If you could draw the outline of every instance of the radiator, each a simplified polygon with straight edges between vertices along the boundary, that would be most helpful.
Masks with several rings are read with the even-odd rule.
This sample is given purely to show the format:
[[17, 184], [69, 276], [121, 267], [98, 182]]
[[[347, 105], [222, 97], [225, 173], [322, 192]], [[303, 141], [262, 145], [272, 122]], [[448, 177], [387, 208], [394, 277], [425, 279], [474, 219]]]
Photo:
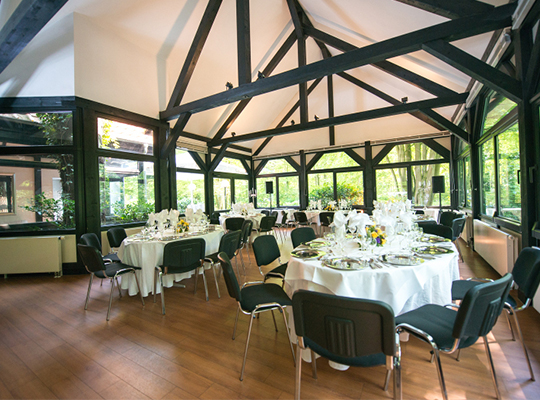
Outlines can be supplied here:
[[499, 274], [503, 275], [512, 271], [516, 259], [518, 254], [518, 243], [517, 238], [494, 227], [479, 220], [474, 220], [474, 250], [496, 270]]
[[1, 256], [0, 265], [0, 273], [5, 275], [10, 274], [37, 273], [54, 272], [56, 277], [62, 276], [62, 249], [61, 242], [64, 237], [58, 236], [44, 236], [41, 237], [0, 238], [0, 252]]

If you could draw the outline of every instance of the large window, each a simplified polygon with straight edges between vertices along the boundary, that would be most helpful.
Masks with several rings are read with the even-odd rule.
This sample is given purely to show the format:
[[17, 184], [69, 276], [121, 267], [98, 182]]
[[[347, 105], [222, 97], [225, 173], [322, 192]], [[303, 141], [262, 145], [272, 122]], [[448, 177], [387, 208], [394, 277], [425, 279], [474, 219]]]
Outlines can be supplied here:
[[481, 175], [481, 183], [482, 187], [481, 200], [481, 209], [482, 213], [489, 216], [493, 216], [496, 209], [496, 188], [495, 184], [496, 180], [495, 175], [495, 157], [493, 140], [489, 140], [480, 146]]
[[73, 144], [73, 123], [72, 112], [48, 112], [46, 113], [10, 114], [0, 114], [0, 141], [5, 146], [10, 147], [14, 146], [18, 147], [35, 146], [69, 146]]
[[[258, 208], [273, 207], [299, 207], [299, 177], [295, 168], [284, 158], [261, 161], [266, 162], [256, 180], [256, 203]], [[273, 193], [271, 198], [266, 192], [266, 182], [272, 182]]]
[[100, 148], [132, 153], [153, 155], [153, 131], [149, 129], [103, 118], [98, 118], [98, 147]]
[[[449, 163], [438, 164], [416, 165], [411, 167], [412, 173], [412, 200], [414, 205], [435, 206], [439, 205], [440, 200], [441, 205], [448, 206], [450, 205]], [[444, 176], [445, 188], [445, 192], [440, 195], [438, 194], [434, 194], [431, 186], [433, 176]]]
[[5, 214], [14, 214], [14, 194], [13, 179], [13, 175], [9, 175], [0, 175], [0, 215]]
[[284, 176], [278, 178], [279, 207], [299, 207], [299, 180], [298, 176]]
[[245, 203], [249, 202], [249, 184], [248, 180], [244, 179], [234, 179], [234, 190], [235, 188], [234, 197], [234, 202], [237, 203]]
[[500, 190], [500, 216], [506, 218], [518, 221], [521, 221], [521, 194], [518, 176], [520, 172], [519, 132], [517, 122], [497, 137], [499, 182]]
[[231, 208], [231, 190], [230, 179], [215, 178], [213, 179], [214, 189], [214, 210], [227, 210]]
[[[256, 190], [257, 198], [256, 196], [257, 201], [256, 203], [258, 208], [276, 207], [276, 199], [275, 195], [276, 191], [276, 177], [268, 177], [264, 178], [257, 178], [256, 183]], [[271, 182], [272, 186], [272, 194], [268, 194], [266, 189], [267, 187], [267, 182]]]
[[185, 212], [186, 208], [189, 206], [194, 209], [205, 209], [205, 200], [204, 196], [205, 192], [205, 187], [204, 174], [200, 173], [180, 172], [176, 172], [177, 196], [177, 209], [181, 212]]
[[329, 172], [327, 173], [318, 173], [308, 174], [308, 199], [311, 201], [316, 201], [321, 200], [323, 207], [327, 205], [329, 201], [335, 201], [334, 193], [333, 178], [333, 173]]
[[376, 178], [377, 200], [380, 201], [403, 199], [407, 199], [407, 168], [390, 168], [388, 169], [382, 169], [376, 170]]

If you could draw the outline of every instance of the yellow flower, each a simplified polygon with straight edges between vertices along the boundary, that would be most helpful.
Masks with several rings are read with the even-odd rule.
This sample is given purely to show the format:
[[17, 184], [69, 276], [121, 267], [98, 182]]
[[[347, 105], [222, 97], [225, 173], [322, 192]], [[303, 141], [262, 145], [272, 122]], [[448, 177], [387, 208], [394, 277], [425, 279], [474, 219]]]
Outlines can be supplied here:
[[374, 238], [376, 238], [378, 236], [377, 231], [376, 233], [375, 231], [371, 233], [371, 237]]

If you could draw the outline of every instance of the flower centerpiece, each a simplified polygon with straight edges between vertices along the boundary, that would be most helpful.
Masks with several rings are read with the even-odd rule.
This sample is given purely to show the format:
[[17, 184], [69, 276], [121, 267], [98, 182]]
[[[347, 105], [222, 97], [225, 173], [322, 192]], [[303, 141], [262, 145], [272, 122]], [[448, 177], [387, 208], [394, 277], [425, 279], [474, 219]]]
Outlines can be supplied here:
[[366, 238], [371, 239], [371, 243], [379, 247], [383, 246], [386, 242], [386, 234], [378, 227], [374, 225], [368, 225], [370, 226], [366, 226]]
[[183, 219], [180, 219], [177, 224], [176, 231], [178, 233], [187, 232], [189, 229], [189, 223]]

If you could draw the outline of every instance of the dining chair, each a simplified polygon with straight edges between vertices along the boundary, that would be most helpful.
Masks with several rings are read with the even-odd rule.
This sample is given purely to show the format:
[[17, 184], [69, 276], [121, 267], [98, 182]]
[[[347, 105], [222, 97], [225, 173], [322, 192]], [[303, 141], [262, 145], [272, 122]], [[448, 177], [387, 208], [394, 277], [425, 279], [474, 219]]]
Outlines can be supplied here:
[[[521, 250], [512, 270], [512, 274], [515, 283], [523, 294], [525, 299], [521, 306], [517, 305], [520, 303], [513, 295], [509, 295], [506, 299], [504, 308], [507, 312], [507, 316], [513, 316], [515, 327], [523, 348], [524, 354], [528, 364], [531, 380], [535, 382], [535, 377], [533, 371], [527, 348], [524, 341], [519, 321], [517, 316], [517, 312], [527, 309], [530, 305], [540, 285], [540, 249], [535, 247], [528, 247]], [[487, 280], [480, 278], [473, 278], [466, 280], [457, 280], [452, 283], [452, 300], [462, 300], [469, 289], [479, 285]], [[512, 335], [512, 340], [515, 340], [515, 335], [510, 319], [509, 324]]]
[[308, 242], [315, 239], [317, 237], [313, 228], [309, 227], [298, 227], [291, 231], [291, 237], [293, 248], [295, 248], [305, 242]]
[[[264, 277], [264, 281], [271, 277], [275, 278], [284, 279], [284, 278], [288, 263], [281, 264], [280, 258], [281, 256], [277, 241], [273, 235], [265, 235], [263, 236], [258, 236], [253, 242], [252, 247], [254, 252], [256, 263], [260, 272]], [[265, 274], [263, 272], [261, 267], [271, 264], [278, 259], [279, 266], [274, 268]]]
[[452, 228], [447, 226], [435, 223], [428, 223], [426, 224], [422, 224], [421, 226], [423, 230], [424, 233], [436, 235], [444, 238], [452, 240], [453, 238], [453, 232]]
[[456, 247], [457, 250], [461, 261], [463, 262], [463, 258], [460, 249], [458, 240], [462, 233], [463, 232], [466, 221], [466, 217], [465, 216], [454, 219], [452, 222], [452, 241]]
[[262, 210], [259, 212], [265, 215], [265, 216], [269, 216], [270, 215], [270, 211], [268, 210]]
[[[221, 237], [218, 251], [209, 255], [205, 256], [204, 261], [210, 263], [214, 274], [218, 296], [220, 299], [220, 293], [219, 289], [218, 280], [215, 270], [216, 265], [220, 263], [218, 256], [219, 252], [224, 252], [228, 255], [230, 259], [236, 256], [238, 252], [239, 244], [241, 240], [241, 231], [233, 231], [225, 234]], [[237, 265], [237, 273], [238, 271], [238, 263]]]
[[[81, 235], [80, 240], [81, 243], [96, 248], [102, 255], [102, 247], [100, 241], [98, 237], [95, 233], [92, 232]], [[105, 263], [114, 262], [120, 262], [118, 255], [114, 253], [110, 253], [102, 257]]]
[[440, 214], [438, 223], [442, 225], [444, 225], [448, 227], [452, 227], [452, 222], [453, 220], [462, 216], [462, 214], [459, 214], [452, 211], [444, 211]]
[[107, 232], [107, 236], [111, 249], [120, 247], [122, 242], [127, 236], [125, 229], [120, 227], [116, 227], [114, 228], [110, 228]]
[[350, 366], [365, 366], [386, 365], [387, 372], [383, 390], [387, 391], [391, 373], [394, 370], [394, 399], [401, 399], [401, 355], [399, 337], [395, 331], [395, 324], [394, 313], [391, 307], [384, 302], [366, 299], [345, 297], [305, 290], [299, 290], [294, 293], [292, 300], [294, 319], [294, 327], [297, 337], [297, 343], [295, 385], [295, 399], [300, 399], [301, 383], [302, 351], [310, 348], [313, 379], [317, 379], [316, 360], [315, 353], [334, 362]]
[[245, 249], [247, 253], [249, 262], [251, 263], [250, 255], [249, 250], [249, 244], [250, 238], [253, 228], [253, 221], [249, 219], [246, 219], [242, 227], [241, 231], [241, 235], [239, 243], [239, 252], [242, 264], [244, 269], [245, 274], [245, 264], [243, 259], [242, 250]]
[[206, 301], [209, 301], [208, 291], [204, 269], [205, 248], [206, 244], [205, 240], [201, 238], [194, 238], [190, 239], [180, 240], [168, 243], [164, 246], [163, 261], [162, 265], [155, 267], [154, 280], [154, 303], [156, 303], [157, 287], [159, 281], [161, 292], [162, 314], [165, 315], [165, 301], [164, 294], [163, 277], [170, 274], [185, 273], [193, 271], [195, 280], [194, 294], [196, 295], [199, 271], [200, 269], [202, 273], [206, 297]]
[[227, 231], [240, 231], [245, 220], [244, 218], [240, 217], [230, 217], [225, 220], [225, 227]]
[[240, 288], [229, 258], [225, 252], [220, 252], [218, 257], [221, 262], [225, 280], [229, 295], [236, 300], [238, 305], [233, 332], [232, 340], [235, 340], [236, 331], [240, 312], [250, 316], [250, 320], [247, 335], [242, 366], [240, 376], [240, 381], [243, 380], [253, 322], [256, 315], [271, 310], [276, 333], [278, 330], [273, 310], [279, 310], [283, 317], [286, 330], [293, 359], [295, 359], [294, 352], [290, 338], [289, 329], [284, 309], [292, 304], [291, 300], [280, 286], [271, 283], [267, 284], [263, 282], [247, 282]]
[[297, 224], [298, 225], [311, 225], [315, 223], [310, 221], [309, 220], [305, 212], [301, 211], [296, 211], [298, 212], [294, 212], [294, 217]]
[[334, 216], [334, 212], [321, 212], [319, 215], [320, 227], [321, 235], [323, 231], [323, 228], [329, 228], [333, 221]]
[[402, 314], [396, 318], [396, 332], [401, 333], [405, 332], [431, 345], [433, 356], [435, 360], [443, 399], [448, 399], [439, 353], [441, 351], [449, 354], [472, 345], [477, 341], [479, 337], [483, 337], [484, 345], [492, 377], [497, 398], [501, 398], [487, 336], [496, 322], [504, 306], [509, 291], [513, 281], [512, 275], [508, 273], [500, 279], [492, 282], [486, 282], [473, 287], [467, 291], [457, 311], [446, 306], [430, 304]]
[[143, 307], [145, 305], [138, 279], [135, 271], [142, 268], [124, 264], [120, 262], [113, 262], [105, 264], [100, 251], [93, 246], [80, 243], [77, 246], [78, 252], [86, 269], [90, 273], [90, 277], [84, 309], [87, 310], [92, 285], [94, 276], [96, 276], [102, 280], [107, 279], [111, 279], [111, 289], [109, 298], [109, 302], [106, 320], [109, 321], [115, 282], [118, 288], [119, 296], [122, 297], [121, 291], [117, 277], [130, 273], [134, 275], [141, 299]]
[[264, 233], [268, 234], [269, 233], [274, 233], [274, 230], [276, 219], [274, 216], [266, 216], [261, 219], [258, 230], [259, 234]]
[[219, 221], [220, 215], [220, 213], [218, 212], [213, 212], [210, 216], [210, 224], [219, 225], [220, 223], [220, 219]]

